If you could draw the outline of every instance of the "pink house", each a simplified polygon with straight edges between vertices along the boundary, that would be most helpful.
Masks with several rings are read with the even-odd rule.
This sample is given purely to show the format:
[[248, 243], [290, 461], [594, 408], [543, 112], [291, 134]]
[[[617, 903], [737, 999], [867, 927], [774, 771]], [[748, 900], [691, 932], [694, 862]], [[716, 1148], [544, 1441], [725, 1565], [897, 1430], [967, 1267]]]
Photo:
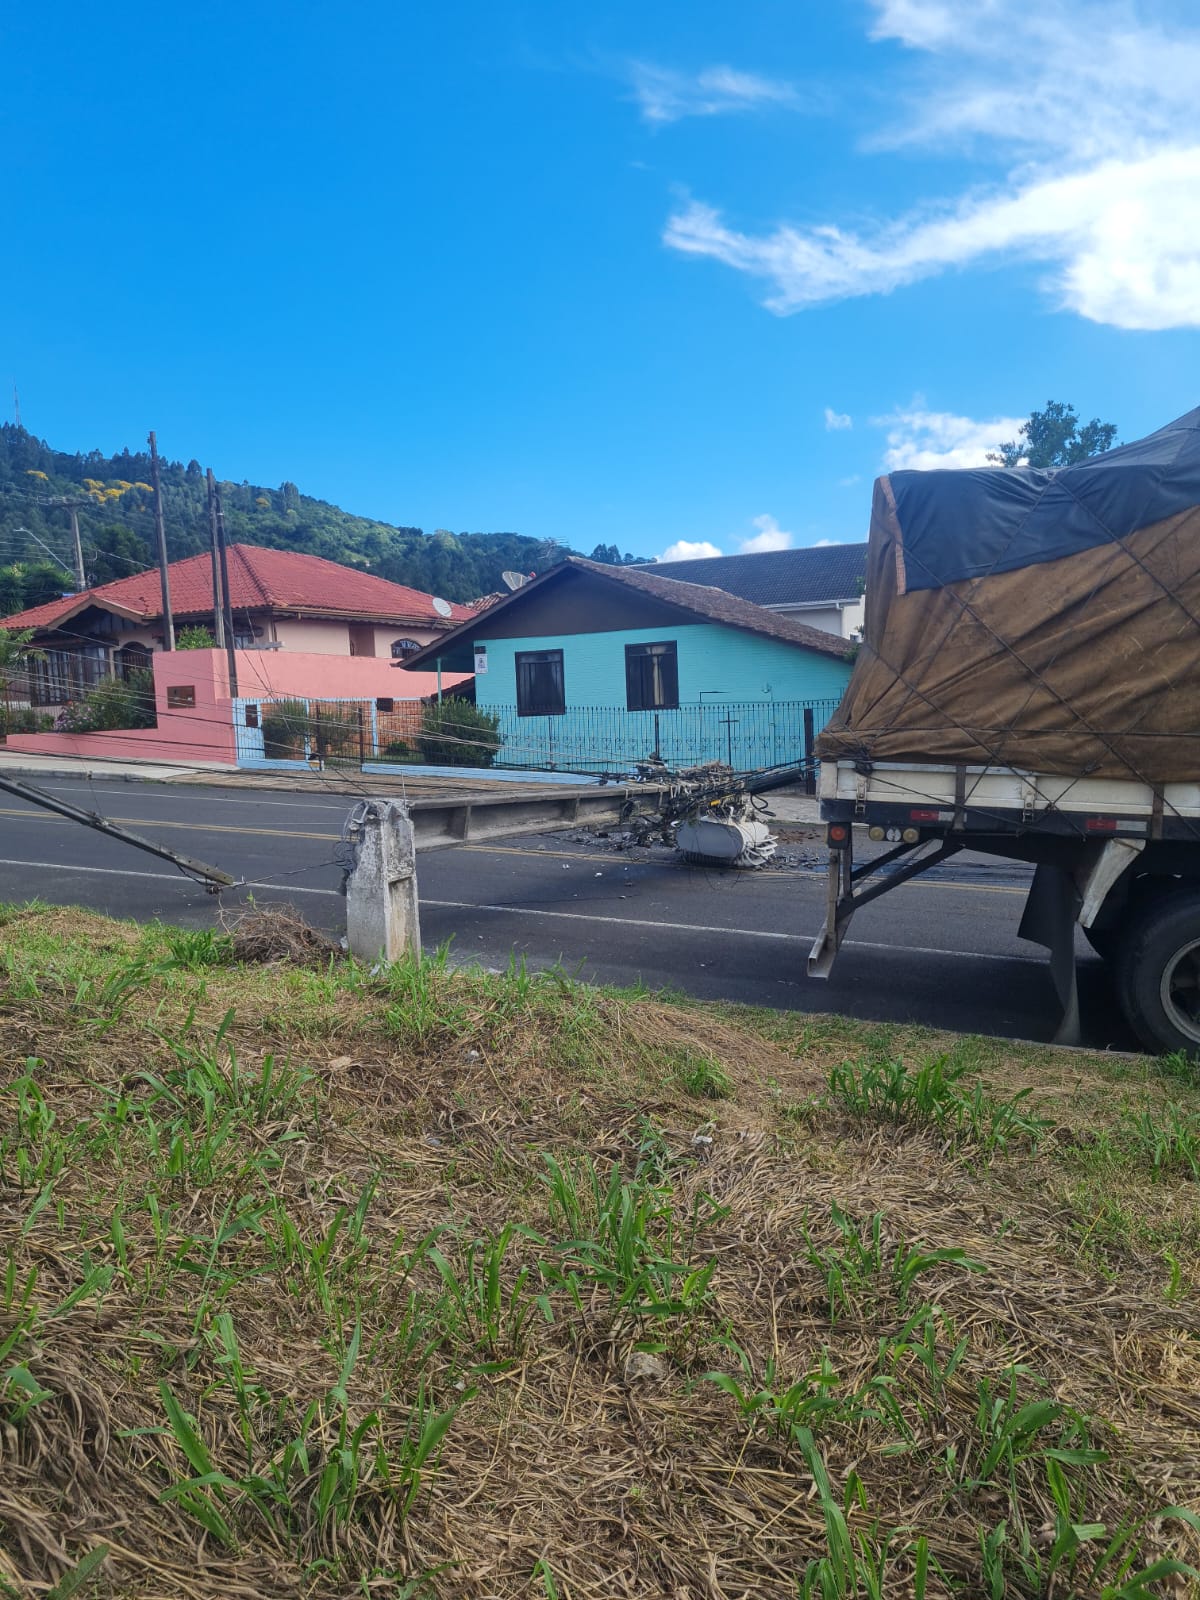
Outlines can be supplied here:
[[[361, 692], [395, 696], [399, 686], [391, 667], [474, 613], [470, 609], [350, 567], [305, 554], [236, 544], [228, 552], [230, 598], [239, 657], [247, 657], [246, 677], [252, 695], [270, 681], [284, 694]], [[31, 664], [29, 700], [36, 707], [60, 706], [106, 676], [147, 667], [163, 643], [160, 579], [155, 569], [61, 598], [0, 620], [0, 628], [34, 630], [33, 645], [42, 655]], [[207, 553], [172, 563], [168, 568], [175, 627], [213, 624], [212, 567]], [[322, 668], [267, 668], [264, 661], [302, 656], [332, 658]]]
[[[339, 703], [369, 729], [373, 747], [383, 749], [391, 739], [407, 740], [420, 726], [420, 702], [461, 683], [470, 675], [396, 672], [394, 666], [475, 612], [470, 609], [310, 555], [234, 544], [228, 551], [238, 693], [231, 694], [228, 655], [216, 649], [163, 650], [160, 583], [157, 569], [71, 595], [1, 620], [0, 628], [34, 629], [27, 698], [36, 709], [60, 708], [106, 678], [152, 669], [157, 727], [89, 733], [9, 734], [5, 748], [10, 752], [232, 766], [262, 752], [261, 727], [271, 701], [304, 701], [317, 708]], [[212, 575], [208, 555], [172, 563], [169, 570], [175, 630], [193, 623], [212, 627]]]
[[[4, 748], [10, 752], [106, 760], [150, 761], [206, 766], [246, 765], [247, 731], [259, 728], [267, 706], [274, 700], [302, 700], [321, 705], [337, 703], [364, 708], [364, 725], [377, 739], [389, 729], [403, 737], [417, 729], [422, 700], [436, 696], [439, 686], [436, 673], [404, 674], [404, 700], [394, 698], [398, 676], [387, 662], [330, 657], [306, 652], [277, 653], [236, 651], [236, 664], [243, 696], [231, 697], [227, 653], [211, 649], [155, 653], [152, 657], [157, 727], [84, 734], [50, 733], [9, 735]], [[440, 686], [446, 691], [464, 680], [462, 674], [446, 674]]]

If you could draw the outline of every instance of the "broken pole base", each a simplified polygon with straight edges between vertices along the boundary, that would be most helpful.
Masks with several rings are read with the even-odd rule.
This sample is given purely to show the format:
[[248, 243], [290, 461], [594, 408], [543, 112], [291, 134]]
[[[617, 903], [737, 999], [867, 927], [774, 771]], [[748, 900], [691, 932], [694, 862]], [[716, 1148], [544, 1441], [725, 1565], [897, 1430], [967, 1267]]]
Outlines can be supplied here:
[[408, 954], [419, 960], [421, 949], [414, 835], [407, 806], [397, 802], [371, 802], [363, 819], [355, 863], [346, 883], [347, 942], [350, 953], [366, 963], [393, 962]]

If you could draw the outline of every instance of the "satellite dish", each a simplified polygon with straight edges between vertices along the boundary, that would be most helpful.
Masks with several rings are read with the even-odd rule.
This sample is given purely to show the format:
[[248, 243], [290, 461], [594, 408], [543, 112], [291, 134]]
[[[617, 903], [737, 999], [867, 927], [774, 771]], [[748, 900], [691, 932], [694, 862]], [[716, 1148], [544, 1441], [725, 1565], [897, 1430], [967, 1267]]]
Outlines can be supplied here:
[[510, 591], [516, 591], [528, 582], [527, 576], [513, 570], [507, 570], [501, 573], [503, 581]]
[[445, 600], [438, 597], [432, 597], [432, 607], [436, 614], [447, 619], [452, 616], [452, 606]]

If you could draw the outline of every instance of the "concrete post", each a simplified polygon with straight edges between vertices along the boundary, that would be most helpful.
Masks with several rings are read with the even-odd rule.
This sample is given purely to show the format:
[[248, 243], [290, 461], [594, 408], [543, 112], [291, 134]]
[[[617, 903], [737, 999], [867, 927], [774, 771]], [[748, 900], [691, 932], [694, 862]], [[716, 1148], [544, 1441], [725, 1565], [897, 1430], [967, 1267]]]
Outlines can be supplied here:
[[414, 835], [407, 805], [385, 801], [369, 804], [363, 821], [354, 869], [347, 879], [347, 942], [351, 954], [367, 962], [393, 962], [408, 952], [419, 960], [421, 949]]

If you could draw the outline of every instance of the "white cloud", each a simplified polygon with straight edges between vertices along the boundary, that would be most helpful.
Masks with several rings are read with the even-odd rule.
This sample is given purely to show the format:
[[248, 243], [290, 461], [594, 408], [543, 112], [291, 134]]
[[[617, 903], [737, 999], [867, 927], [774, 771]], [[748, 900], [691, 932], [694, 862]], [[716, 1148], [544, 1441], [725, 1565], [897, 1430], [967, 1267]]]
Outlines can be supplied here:
[[846, 542], [827, 538], [815, 540], [809, 548], [820, 548], [836, 546]]
[[1085, 0], [1044, 0], [1035, 8], [1019, 0], [982, 0], [970, 8], [954, 0], [875, 0], [875, 35], [918, 51], [925, 70], [909, 98], [906, 118], [875, 142], [977, 148], [990, 162], [1007, 149], [1020, 164], [955, 199], [930, 202], [905, 215], [848, 230], [834, 222], [744, 232], [730, 226], [713, 206], [691, 201], [669, 218], [663, 238], [675, 250], [711, 258], [765, 282], [767, 307], [780, 315], [854, 296], [886, 293], [954, 269], [1017, 258], [1046, 266], [1045, 287], [1056, 304], [1090, 320], [1132, 330], [1200, 326], [1200, 162], [1200, 28], [1181, 30], [1138, 20], [1128, 6]]
[[860, 481], [861, 474], [854, 473], [838, 480], [838, 486], [845, 488], [850, 487], [856, 484]]
[[1025, 419], [1003, 417], [982, 421], [943, 412], [932, 412], [917, 405], [871, 421], [887, 430], [883, 463], [886, 471], [906, 469], [967, 468], [988, 466], [987, 453], [996, 451], [1000, 443], [1015, 440]]
[[775, 518], [768, 513], [752, 518], [752, 523], [760, 530], [757, 534], [739, 539], [739, 553], [746, 554], [763, 553], [791, 549], [793, 544], [793, 534], [780, 528]]
[[653, 123], [669, 123], [693, 116], [711, 116], [749, 111], [768, 105], [796, 106], [800, 101], [796, 91], [790, 84], [720, 65], [691, 74], [636, 61], [631, 68], [633, 90], [644, 120]]
[[709, 541], [695, 541], [679, 540], [672, 544], [656, 559], [660, 562], [678, 561], [720, 557], [723, 552]]
[[1180, 140], [1191, 143], [1198, 129], [1195, 84], [1200, 73], [1200, 31], [1172, 26], [1172, 15], [1188, 16], [1167, 0], [1149, 0], [1135, 9], [1121, 0], [1043, 0], [1035, 8], [1014, 0], [978, 0], [970, 7], [947, 0], [871, 0], [878, 16], [871, 35], [925, 53], [927, 71], [907, 97], [906, 120], [883, 133], [877, 143], [897, 144], [998, 141], [1005, 147], [1046, 152], [1090, 161]]
[[824, 423], [827, 431], [834, 431], [847, 430], [853, 428], [853, 421], [851, 415], [837, 412], [827, 405], [824, 409]]

